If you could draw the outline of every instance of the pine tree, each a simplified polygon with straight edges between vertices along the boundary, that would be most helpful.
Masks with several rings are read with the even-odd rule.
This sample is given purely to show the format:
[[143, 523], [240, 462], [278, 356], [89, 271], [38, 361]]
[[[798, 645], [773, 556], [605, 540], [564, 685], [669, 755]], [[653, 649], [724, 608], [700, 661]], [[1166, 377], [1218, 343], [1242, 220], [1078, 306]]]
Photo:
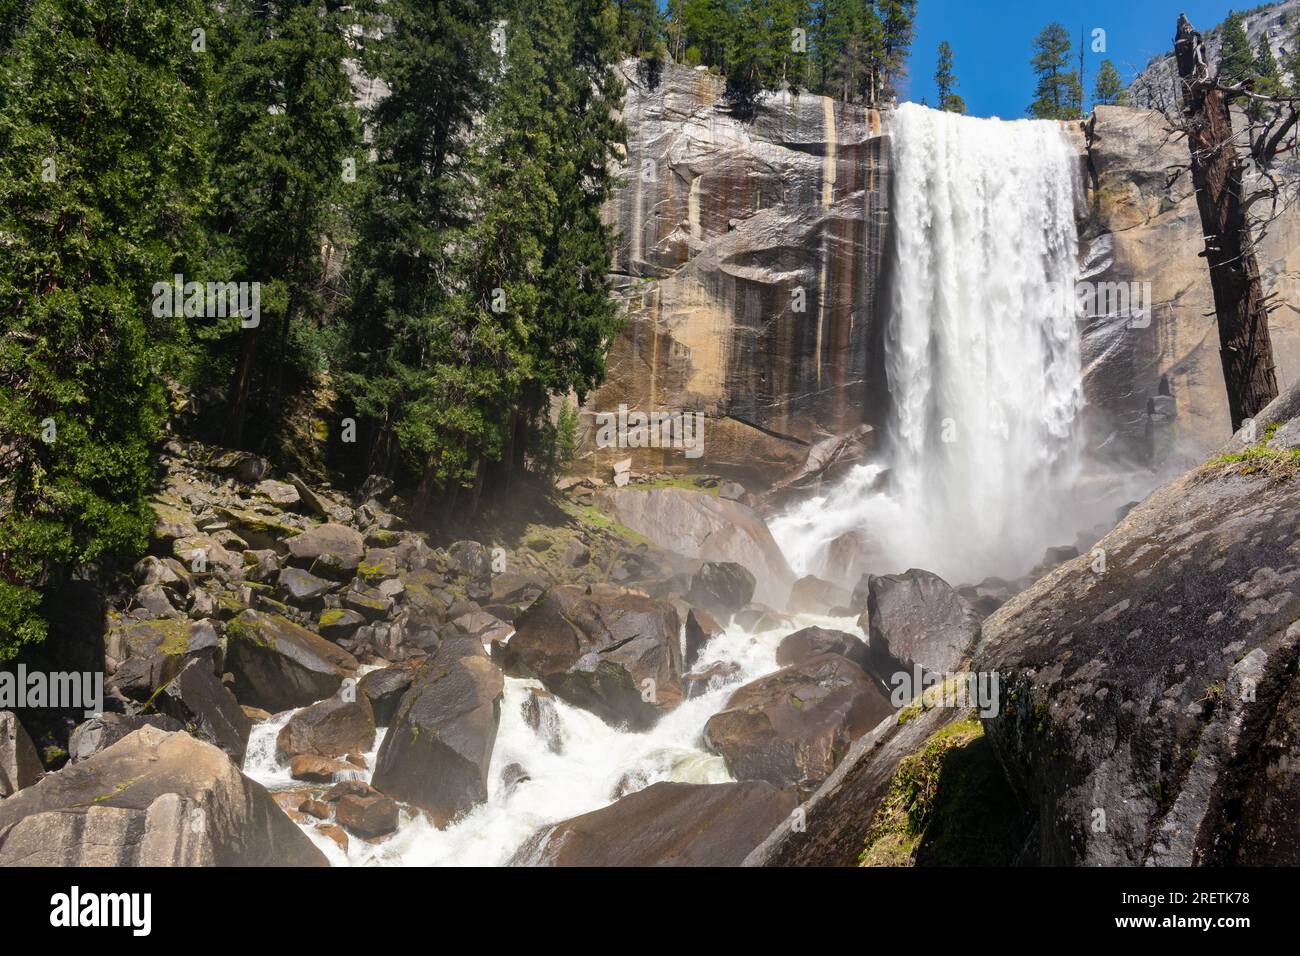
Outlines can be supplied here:
[[661, 41], [662, 20], [657, 0], [614, 0], [617, 13], [618, 55], [644, 56], [657, 54]]
[[1080, 116], [1081, 88], [1077, 71], [1070, 70], [1072, 44], [1069, 32], [1061, 24], [1054, 22], [1043, 29], [1034, 41], [1034, 55], [1030, 61], [1038, 78], [1035, 101], [1029, 108], [1029, 114], [1035, 118], [1061, 120], [1076, 119]]
[[935, 80], [939, 95], [938, 109], [949, 112], [964, 113], [966, 108], [963, 98], [954, 92], [957, 82], [953, 74], [953, 53], [950, 44], [945, 40], [939, 44]]
[[387, 27], [366, 38], [362, 48], [363, 69], [391, 90], [368, 115], [376, 161], [364, 167], [362, 198], [356, 216], [357, 241], [348, 270], [353, 301], [348, 323], [353, 336], [341, 389], [361, 417], [367, 438], [367, 470], [376, 474], [424, 477], [433, 467], [432, 481], [446, 477], [441, 460], [447, 433], [467, 431], [461, 390], [429, 373], [441, 362], [454, 362], [457, 327], [450, 302], [459, 285], [454, 253], [469, 225], [475, 189], [467, 167], [475, 114], [487, 106], [489, 66], [497, 70], [491, 43], [504, 41], [509, 23], [494, 35], [496, 25], [478, 0], [454, 0], [434, 6], [418, 0], [389, 0], [383, 7]]
[[884, 102], [896, 97], [902, 81], [907, 75], [907, 63], [914, 37], [917, 0], [877, 0], [876, 5], [882, 29], [882, 42], [878, 69], [879, 81], [879, 99], [872, 102]]
[[1219, 74], [1220, 81], [1229, 85], [1236, 85], [1248, 79], [1253, 73], [1255, 58], [1245, 27], [1245, 23], [1243, 14], [1230, 11], [1222, 27], [1222, 44], [1220, 53]]
[[1290, 84], [1289, 88], [1292, 96], [1300, 97], [1300, 21], [1297, 22], [1285, 46], [1286, 54], [1281, 67], [1290, 75]]
[[290, 346], [300, 321], [320, 314], [321, 236], [331, 230], [331, 217], [346, 186], [344, 159], [358, 160], [359, 139], [350, 84], [346, 72], [348, 13], [322, 0], [288, 0], [271, 6], [254, 0], [236, 0], [225, 8], [216, 104], [218, 140], [213, 174], [220, 194], [214, 229], [222, 239], [217, 262], [235, 278], [261, 283], [261, 322], [242, 331], [231, 385], [227, 440], [241, 446], [250, 405], [275, 412], [286, 369], [298, 351]]
[[1257, 77], [1255, 92], [1269, 96], [1283, 95], [1285, 89], [1281, 69], [1270, 45], [1267, 32], [1260, 35], [1257, 54], [1253, 66], [1253, 73]]
[[146, 496], [153, 479], [152, 449], [167, 410], [159, 373], [182, 328], [173, 318], [154, 314], [153, 287], [191, 264], [175, 251], [197, 246], [193, 229], [204, 203], [208, 54], [194, 50], [191, 29], [211, 23], [203, 4], [194, 0], [114, 2], [107, 0], [33, 0], [0, 70], [0, 362], [0, 661], [46, 633], [39, 609], [42, 589], [115, 556], [139, 555], [152, 523]]
[[690, 65], [704, 64], [715, 68], [725, 74], [731, 65], [727, 56], [731, 38], [732, 13], [726, 0], [682, 0], [679, 13], [684, 50], [679, 60]]
[[1094, 105], [1125, 105], [1127, 97], [1122, 79], [1118, 70], [1110, 59], [1105, 59], [1100, 64], [1095, 82], [1093, 97]]

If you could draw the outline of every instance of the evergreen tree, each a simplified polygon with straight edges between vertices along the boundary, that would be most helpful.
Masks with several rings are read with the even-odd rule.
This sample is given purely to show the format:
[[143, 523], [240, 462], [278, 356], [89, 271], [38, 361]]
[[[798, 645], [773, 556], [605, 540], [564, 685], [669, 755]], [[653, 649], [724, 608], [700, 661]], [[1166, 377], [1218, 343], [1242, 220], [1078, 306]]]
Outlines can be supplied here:
[[41, 589], [115, 556], [138, 555], [144, 549], [152, 522], [146, 496], [154, 474], [150, 455], [167, 410], [159, 372], [181, 329], [169, 315], [155, 315], [153, 286], [191, 265], [174, 251], [198, 245], [193, 229], [204, 203], [208, 55], [192, 49], [191, 29], [211, 23], [203, 4], [195, 0], [112, 2], [108, 0], [33, 0], [0, 71], [0, 307], [0, 660], [45, 634], [39, 608]]
[[1270, 96], [1278, 96], [1283, 94], [1285, 90], [1281, 69], [1271, 47], [1267, 34], [1260, 35], [1257, 54], [1254, 61], [1253, 72], [1256, 77], [1255, 92]]
[[860, 0], [819, 0], [810, 13], [814, 91], [846, 102], [863, 101], [870, 105], [878, 104], [883, 58], [883, 25], [873, 3], [865, 3]]
[[761, 91], [789, 86], [792, 75], [796, 77], [803, 71], [795, 63], [803, 57], [792, 50], [792, 31], [803, 24], [801, 4], [795, 0], [752, 0], [734, 6], [730, 12], [725, 74], [727, 78], [727, 97], [744, 112], [750, 109]]
[[[604, 377], [604, 354], [618, 324], [606, 281], [614, 238], [599, 213], [611, 190], [610, 162], [625, 133], [614, 115], [623, 92], [610, 66], [620, 43], [616, 12], [601, 0], [518, 0], [502, 10], [504, 57], [495, 68], [475, 69], [475, 62], [496, 63], [472, 36], [477, 3], [431, 14], [415, 3], [396, 5], [397, 14], [420, 22], [423, 35], [407, 46], [400, 28], [376, 43], [376, 60], [397, 66], [393, 96], [376, 110], [377, 173], [363, 212], [362, 236], [390, 234], [395, 219], [409, 231], [391, 236], [392, 255], [381, 246], [356, 264], [357, 361], [345, 388], [371, 423], [373, 464], [392, 470], [394, 449], [417, 482], [417, 511], [440, 497], [449, 508], [463, 487], [472, 488], [471, 508], [495, 472], [508, 478], [522, 465], [538, 433], [555, 433], [544, 418], [551, 397], [575, 392], [580, 399]], [[428, 81], [433, 67], [442, 69], [439, 84]]]
[[914, 37], [917, 0], [875, 0], [882, 29], [880, 53], [877, 69], [879, 79], [876, 85], [878, 96], [872, 99], [871, 103], [886, 102], [895, 97], [907, 72], [907, 63]]
[[673, 19], [680, 22], [681, 40], [684, 49], [678, 59], [689, 65], [703, 64], [716, 68], [725, 74], [730, 65], [727, 55], [732, 35], [731, 25], [732, 17], [727, 0], [681, 0]]
[[1095, 82], [1093, 97], [1094, 105], [1126, 105], [1127, 96], [1120, 73], [1111, 60], [1105, 59], [1100, 64]]
[[935, 80], [939, 95], [938, 109], [949, 112], [964, 113], [966, 108], [963, 98], [955, 92], [957, 82], [953, 74], [953, 52], [947, 40], [940, 42], [938, 50], [938, 59]]
[[231, 386], [227, 440], [237, 446], [242, 444], [249, 407], [255, 403], [262, 412], [278, 409], [283, 373], [299, 350], [291, 346], [299, 321], [320, 316], [321, 237], [332, 230], [332, 218], [346, 185], [344, 159], [360, 160], [352, 90], [343, 64], [350, 51], [345, 38], [350, 11], [323, 0], [291, 0], [267, 5], [256, 0], [235, 0], [226, 7], [215, 106], [218, 138], [213, 176], [219, 192], [214, 229], [220, 240], [214, 265], [223, 279], [261, 282], [261, 322], [242, 331]]
[[1300, 21], [1297, 21], [1285, 47], [1286, 55], [1282, 66], [1290, 76], [1290, 91], [1292, 96], [1300, 97]]
[[1247, 80], [1253, 73], [1255, 58], [1245, 27], [1245, 23], [1243, 14], [1230, 11], [1222, 27], [1222, 43], [1220, 53], [1219, 78], [1224, 84], [1235, 85]]
[[361, 60], [367, 73], [386, 84], [391, 93], [376, 104], [366, 122], [372, 131], [375, 161], [367, 166], [357, 221], [357, 243], [350, 262], [352, 343], [342, 391], [354, 404], [368, 431], [368, 471], [383, 475], [406, 473], [419, 480], [433, 466], [431, 481], [446, 475], [440, 471], [446, 433], [469, 431], [459, 386], [439, 380], [430, 370], [454, 361], [456, 327], [450, 301], [460, 286], [453, 254], [469, 225], [474, 189], [467, 165], [475, 113], [487, 104], [489, 63], [495, 72], [497, 60], [491, 49], [495, 23], [477, 0], [453, 0], [434, 6], [418, 0], [390, 0], [383, 5], [386, 27], [364, 41]]
[[1076, 119], [1080, 116], [1081, 88], [1077, 71], [1070, 70], [1072, 44], [1069, 32], [1059, 23], [1053, 22], [1043, 29], [1034, 40], [1034, 55], [1030, 61], [1038, 78], [1035, 101], [1029, 108], [1029, 114], [1035, 118], [1061, 120]]
[[617, 13], [618, 55], [644, 56], [657, 55], [661, 42], [661, 17], [657, 0], [614, 0]]

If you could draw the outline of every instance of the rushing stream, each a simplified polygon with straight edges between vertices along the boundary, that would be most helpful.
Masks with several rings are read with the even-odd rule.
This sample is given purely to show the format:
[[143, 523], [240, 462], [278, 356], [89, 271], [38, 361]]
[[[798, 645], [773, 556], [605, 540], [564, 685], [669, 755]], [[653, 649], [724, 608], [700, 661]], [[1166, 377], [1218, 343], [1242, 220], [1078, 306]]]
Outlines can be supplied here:
[[[732, 626], [702, 649], [696, 670], [721, 662], [734, 662], [741, 669], [727, 683], [682, 704], [645, 733], [630, 733], [610, 726], [588, 712], [555, 700], [562, 753], [552, 753], [539, 733], [525, 723], [521, 709], [530, 687], [540, 687], [539, 682], [506, 678], [498, 733], [491, 758], [488, 801], [446, 829], [439, 831], [418, 814], [404, 812], [398, 832], [374, 845], [352, 835], [347, 856], [308, 822], [301, 826], [334, 865], [503, 865], [538, 828], [611, 804], [621, 783], [629, 792], [660, 781], [719, 783], [732, 780], [722, 758], [702, 749], [702, 733], [708, 718], [722, 709], [735, 688], [778, 669], [774, 655], [783, 636], [814, 623], [862, 636], [854, 620], [801, 615], [794, 626], [753, 634]], [[276, 756], [275, 738], [292, 713], [286, 712], [253, 728], [243, 772], [271, 790], [300, 789], [306, 786], [290, 778], [286, 761]], [[512, 763], [522, 764], [530, 778], [507, 789], [501, 775]], [[372, 770], [382, 737], [382, 731], [366, 761]], [[370, 771], [356, 773], [357, 778], [369, 781]]]

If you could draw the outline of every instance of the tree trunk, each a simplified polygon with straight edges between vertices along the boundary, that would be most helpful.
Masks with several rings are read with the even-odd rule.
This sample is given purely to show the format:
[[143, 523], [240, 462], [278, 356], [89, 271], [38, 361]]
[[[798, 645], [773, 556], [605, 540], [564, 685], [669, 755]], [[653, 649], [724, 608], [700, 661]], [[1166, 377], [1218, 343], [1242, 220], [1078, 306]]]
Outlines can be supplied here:
[[260, 325], [244, 329], [241, 346], [241, 352], [232, 389], [228, 442], [231, 447], [239, 448], [243, 439], [243, 429], [246, 418], [248, 401], [260, 327]]
[[1279, 395], [1265, 304], [1254, 247], [1242, 200], [1242, 166], [1235, 146], [1227, 96], [1211, 86], [1204, 43], [1185, 17], [1180, 17], [1175, 47], [1182, 90], [1193, 177], [1203, 229], [1221, 345], [1221, 359], [1234, 432]]

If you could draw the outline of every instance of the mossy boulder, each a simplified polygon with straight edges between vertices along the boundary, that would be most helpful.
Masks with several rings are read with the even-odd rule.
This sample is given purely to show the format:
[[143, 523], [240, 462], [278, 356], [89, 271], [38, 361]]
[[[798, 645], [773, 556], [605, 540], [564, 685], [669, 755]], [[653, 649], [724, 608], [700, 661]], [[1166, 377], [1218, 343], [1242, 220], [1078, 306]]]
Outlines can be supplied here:
[[329, 641], [281, 616], [246, 609], [227, 625], [227, 669], [234, 675], [236, 696], [240, 702], [275, 712], [304, 706], [335, 695], [346, 677], [354, 675], [359, 665], [351, 654]]

